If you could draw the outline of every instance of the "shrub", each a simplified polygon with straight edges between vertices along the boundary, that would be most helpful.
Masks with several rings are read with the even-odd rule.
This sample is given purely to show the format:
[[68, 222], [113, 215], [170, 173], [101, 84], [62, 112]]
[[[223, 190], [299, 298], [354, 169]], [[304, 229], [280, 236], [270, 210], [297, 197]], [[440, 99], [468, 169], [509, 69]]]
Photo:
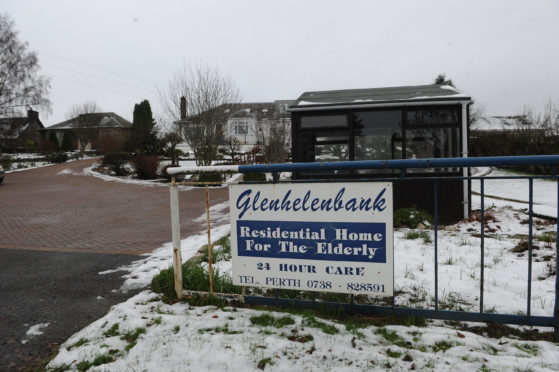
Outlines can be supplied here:
[[158, 155], [148, 154], [141, 154], [136, 156], [132, 161], [137, 173], [138, 178], [143, 179], [154, 179], [158, 177], [157, 172], [159, 165], [160, 161]]
[[243, 175], [243, 180], [247, 182], [265, 182], [266, 180], [266, 174], [263, 172], [248, 172]]
[[0, 154], [0, 165], [6, 170], [12, 169], [11, 168], [13, 161], [12, 157], [9, 155], [4, 154]]
[[62, 151], [73, 151], [74, 149], [73, 140], [72, 142], [72, 137], [69, 131], [65, 131], [63, 137], [61, 148]]
[[66, 153], [62, 152], [56, 152], [47, 156], [47, 161], [51, 163], [63, 163], [67, 161], [68, 159], [68, 157]]
[[417, 228], [420, 223], [426, 226], [433, 224], [433, 219], [431, 215], [426, 211], [415, 208], [403, 208], [395, 211], [394, 214], [394, 226], [399, 227], [406, 226], [413, 229]]
[[217, 182], [221, 183], [222, 181], [222, 177], [220, 173], [216, 172], [211, 172], [207, 173], [203, 173], [198, 176], [198, 182], [205, 183], [212, 183]]
[[54, 131], [50, 131], [49, 133], [48, 140], [51, 144], [52, 142], [53, 151], [58, 151], [60, 150], [60, 146], [55, 132]]
[[132, 156], [128, 153], [124, 152], [109, 152], [104, 156], [102, 161], [102, 165], [108, 167], [118, 176], [123, 176], [127, 174], [125, 166]]
[[37, 147], [34, 141], [29, 139], [27, 139], [25, 143], [25, 148], [28, 153], [32, 153], [36, 152], [37, 148]]

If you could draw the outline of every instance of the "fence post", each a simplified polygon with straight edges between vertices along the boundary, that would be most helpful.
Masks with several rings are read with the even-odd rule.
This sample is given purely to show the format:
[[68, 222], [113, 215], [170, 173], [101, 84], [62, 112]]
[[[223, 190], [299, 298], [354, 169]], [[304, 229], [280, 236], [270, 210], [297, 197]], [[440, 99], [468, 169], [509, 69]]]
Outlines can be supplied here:
[[208, 251], [209, 271], [209, 275], [210, 289], [209, 287], [210, 294], [213, 294], [213, 281], [212, 258], [212, 247], [211, 240], [210, 219], [209, 196], [208, 184], [205, 189], [206, 207], [207, 221], [207, 231], [208, 243], [207, 247]]
[[556, 244], [556, 268], [555, 291], [554, 321], [555, 322], [554, 329], [554, 341], [559, 343], [559, 179], [556, 179], [557, 185], [557, 208], [556, 210], [557, 214]]
[[532, 276], [532, 269], [533, 247], [533, 178], [529, 177], [529, 224], [528, 228], [529, 230], [528, 265], [528, 272], [527, 303], [527, 316], [531, 316], [531, 308]]
[[179, 207], [178, 188], [175, 182], [175, 178], [173, 176], [170, 188], [170, 196], [172, 228], [173, 254], [173, 262], [174, 274], [175, 290], [178, 299], [182, 299], [184, 297], [182, 277], [182, 268], [181, 245], [180, 235], [179, 212]]
[[480, 313], [483, 313], [484, 299], [484, 248], [485, 218], [484, 213], [485, 215], [484, 195], [485, 191], [484, 190], [484, 179], [480, 177], [480, 200], [481, 204], [480, 221], [481, 225], [480, 242], [481, 247], [480, 268]]
[[435, 311], [439, 311], [438, 294], [438, 180], [435, 180], [434, 183], [434, 251], [435, 287]]

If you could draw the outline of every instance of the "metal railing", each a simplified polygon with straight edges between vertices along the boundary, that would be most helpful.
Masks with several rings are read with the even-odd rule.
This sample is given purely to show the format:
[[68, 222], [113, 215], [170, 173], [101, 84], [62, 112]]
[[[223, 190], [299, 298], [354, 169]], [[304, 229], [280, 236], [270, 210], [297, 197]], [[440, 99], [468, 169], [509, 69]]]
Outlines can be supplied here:
[[[555, 272], [555, 295], [553, 316], [534, 316], [531, 309], [532, 291], [533, 237], [533, 195], [534, 179], [559, 179], [556, 171], [559, 164], [559, 155], [540, 156], [489, 157], [469, 158], [447, 158], [365, 161], [352, 161], [309, 163], [266, 164], [193, 168], [181, 167], [168, 169], [168, 173], [172, 176], [179, 174], [192, 174], [208, 172], [236, 173], [263, 172], [276, 174], [273, 182], [346, 182], [350, 180], [328, 179], [299, 180], [293, 181], [278, 181], [277, 173], [282, 172], [358, 170], [381, 169], [390, 169], [399, 170], [399, 176], [385, 178], [359, 178], [351, 181], [384, 181], [404, 182], [412, 180], [426, 180], [433, 183], [434, 239], [433, 243], [434, 255], [434, 309], [423, 309], [395, 306], [395, 295], [392, 296], [391, 306], [383, 306], [354, 303], [352, 295], [350, 303], [322, 302], [311, 300], [285, 299], [276, 297], [244, 296], [245, 302], [252, 304], [269, 305], [300, 308], [318, 308], [359, 313], [371, 315], [387, 315], [420, 317], [436, 319], [481, 322], [488, 322], [534, 326], [554, 327], [554, 339], [559, 342], [559, 276]], [[485, 273], [484, 268], [485, 246], [485, 181], [494, 179], [528, 180], [529, 185], [528, 194], [528, 268], [526, 313], [522, 315], [484, 312], [484, 293]], [[465, 181], [480, 180], [480, 225], [480, 267], [479, 312], [440, 310], [438, 297], [439, 287], [438, 235], [439, 225], [439, 184], [451, 180], [461, 180]], [[432, 174], [426, 178], [406, 175], [406, 169], [421, 168], [455, 168], [525, 166], [530, 165], [552, 165], [552, 174], [545, 176], [525, 175], [503, 176], [438, 176]], [[173, 223], [173, 234], [180, 230], [178, 226], [178, 198], [172, 193], [178, 193], [174, 181], [171, 185], [171, 199], [172, 209], [177, 216]], [[556, 269], [559, 262], [559, 233], [556, 238], [555, 255]], [[174, 236], [173, 242], [179, 242], [174, 248], [175, 253], [180, 252], [180, 240]], [[559, 208], [556, 208], [555, 220], [559, 221]], [[557, 199], [559, 207], [559, 182], [557, 182]], [[174, 261], [181, 262], [179, 257]]]

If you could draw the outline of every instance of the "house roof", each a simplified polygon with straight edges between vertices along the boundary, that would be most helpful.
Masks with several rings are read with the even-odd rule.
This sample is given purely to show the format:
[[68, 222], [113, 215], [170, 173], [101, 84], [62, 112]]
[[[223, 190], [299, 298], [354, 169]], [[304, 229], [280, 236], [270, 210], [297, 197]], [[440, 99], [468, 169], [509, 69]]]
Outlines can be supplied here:
[[40, 128], [44, 128], [43, 123], [39, 120], [37, 111], [28, 110], [28, 116], [22, 117], [0, 118], [0, 139], [2, 140], [17, 139], [21, 133], [25, 131], [34, 120], [36, 120]]
[[456, 89], [448, 85], [434, 85], [428, 85], [357, 89], [304, 92], [290, 108], [295, 111], [300, 108], [305, 107], [340, 106], [372, 104], [406, 102], [436, 101], [455, 100], [471, 100], [471, 97], [461, 93]]
[[497, 116], [488, 116], [480, 117], [477, 119], [473, 128], [474, 130], [485, 131], [502, 131], [515, 130], [521, 127], [531, 126], [533, 124], [526, 115], [521, 114], [519, 115]]
[[255, 117], [259, 120], [267, 118], [273, 118], [279, 116], [283, 114], [280, 109], [279, 104], [272, 102], [254, 102], [250, 103], [240, 103], [233, 106], [233, 111], [229, 117], [235, 118], [246, 117]]
[[[251, 118], [255, 117], [257, 120], [268, 119], [276, 119], [279, 117], [289, 117], [289, 113], [285, 112], [285, 105], [288, 105], [296, 101], [290, 100], [279, 100], [272, 102], [266, 102], [230, 103], [221, 105], [213, 109], [206, 111], [209, 112], [212, 110], [224, 111], [225, 117], [228, 118]], [[191, 116], [176, 122], [177, 123], [184, 121], [192, 120], [193, 118], [197, 118], [200, 116]]]
[[85, 122], [87, 127], [92, 128], [129, 128], [133, 127], [131, 122], [112, 112], [107, 112], [103, 113], [97, 113], [85, 114], [45, 128], [45, 130], [64, 130], [81, 128], [79, 119], [87, 119]]

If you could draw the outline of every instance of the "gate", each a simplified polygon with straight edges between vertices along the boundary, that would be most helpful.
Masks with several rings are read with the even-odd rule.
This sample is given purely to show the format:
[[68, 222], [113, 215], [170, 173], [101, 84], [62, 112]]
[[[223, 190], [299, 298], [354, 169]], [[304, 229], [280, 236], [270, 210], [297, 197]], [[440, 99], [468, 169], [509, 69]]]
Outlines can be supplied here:
[[[533, 230], [534, 207], [533, 192], [535, 179], [545, 179], [555, 181], [556, 185], [555, 197], [559, 207], [559, 185], [557, 171], [559, 163], [559, 155], [541, 156], [488, 157], [472, 158], [440, 158], [426, 159], [351, 161], [333, 162], [268, 164], [187, 168], [183, 167], [167, 169], [170, 175], [203, 173], [210, 172], [233, 173], [264, 172], [274, 174], [272, 183], [285, 182], [363, 182], [411, 182], [420, 180], [432, 183], [433, 197], [433, 209], [434, 297], [434, 309], [426, 309], [395, 306], [395, 293], [391, 299], [391, 305], [385, 306], [355, 303], [352, 295], [351, 300], [347, 303], [256, 296], [243, 296], [245, 302], [251, 304], [298, 308], [324, 309], [377, 316], [408, 316], [447, 320], [482, 322], [535, 326], [554, 327], [554, 339], [559, 342], [559, 278], [557, 271], [559, 259], [558, 234], [555, 238], [555, 283], [553, 316], [536, 316], [532, 314], [532, 304]], [[486, 221], [485, 189], [486, 181], [499, 179], [514, 183], [514, 180], [528, 180], [528, 235], [526, 292], [527, 298], [525, 314], [508, 314], [484, 311], [484, 285], [486, 280], [484, 263], [486, 238], [484, 225]], [[439, 197], [441, 183], [461, 181], [471, 186], [471, 182], [479, 182], [480, 212], [480, 258], [479, 311], [457, 311], [440, 309], [439, 287], [439, 220], [441, 201]], [[552, 170], [551, 175], [472, 176], [467, 172], [463, 172], [464, 176], [436, 176], [435, 172], [431, 177], [413, 177], [413, 172], [409, 175], [406, 170], [415, 169], [489, 167], [530, 166], [532, 165], [550, 165]], [[395, 170], [397, 176], [379, 178], [337, 179], [323, 179], [279, 181], [279, 172], [323, 171], [355, 171], [372, 169]], [[171, 206], [175, 277], [177, 296], [182, 297], [182, 282], [180, 248], [180, 229], [178, 219], [178, 190], [173, 178], [171, 185]], [[559, 221], [559, 208], [555, 208], [554, 220]]]

